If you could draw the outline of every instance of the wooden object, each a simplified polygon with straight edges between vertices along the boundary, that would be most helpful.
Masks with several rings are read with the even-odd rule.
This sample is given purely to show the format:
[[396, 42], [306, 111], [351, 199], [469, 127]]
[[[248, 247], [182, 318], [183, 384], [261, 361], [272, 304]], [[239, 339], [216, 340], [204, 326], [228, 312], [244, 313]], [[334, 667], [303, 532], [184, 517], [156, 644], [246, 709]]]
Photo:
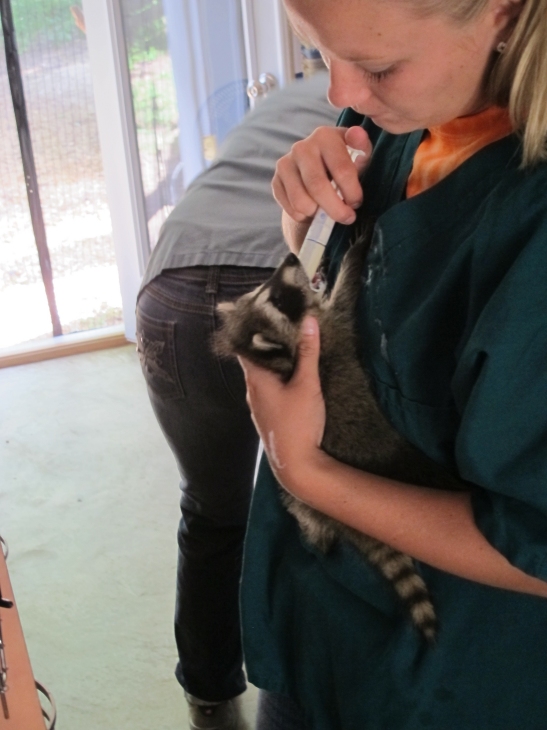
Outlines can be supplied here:
[[45, 724], [32, 670], [15, 602], [4, 555], [0, 547], [0, 587], [2, 602], [13, 602], [12, 608], [0, 607], [0, 618], [5, 660], [7, 668], [6, 676], [7, 690], [4, 696], [0, 698], [0, 730], [45, 730]]
[[8, 348], [0, 349], [0, 368], [22, 365], [61, 357], [68, 356], [133, 344], [126, 339], [123, 324], [84, 332], [70, 334], [44, 340], [30, 342]]

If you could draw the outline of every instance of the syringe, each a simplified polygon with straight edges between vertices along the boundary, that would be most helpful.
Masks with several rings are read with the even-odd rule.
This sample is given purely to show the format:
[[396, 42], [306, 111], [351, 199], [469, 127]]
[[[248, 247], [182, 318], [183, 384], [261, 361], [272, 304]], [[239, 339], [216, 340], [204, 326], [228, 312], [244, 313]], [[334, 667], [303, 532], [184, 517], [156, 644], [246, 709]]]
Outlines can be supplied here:
[[[322, 208], [319, 208], [316, 213], [307, 233], [299, 254], [299, 259], [311, 282], [319, 267], [328, 241], [332, 232], [335, 222]], [[365, 152], [352, 148], [348, 146], [347, 149], [353, 163], [361, 155], [365, 156]], [[341, 198], [337, 185], [332, 180], [332, 185]]]

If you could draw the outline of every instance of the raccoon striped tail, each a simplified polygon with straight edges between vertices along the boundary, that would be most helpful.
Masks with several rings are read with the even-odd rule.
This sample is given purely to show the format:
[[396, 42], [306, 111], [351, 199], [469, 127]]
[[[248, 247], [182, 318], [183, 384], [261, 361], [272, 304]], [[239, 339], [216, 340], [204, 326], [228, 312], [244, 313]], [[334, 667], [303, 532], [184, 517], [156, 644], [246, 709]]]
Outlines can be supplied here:
[[400, 552], [387, 545], [362, 534], [355, 532], [351, 537], [351, 541], [364, 553], [368, 561], [380, 571], [389, 581], [408, 612], [412, 622], [429, 644], [433, 644], [436, 640], [438, 629], [438, 622], [429, 591], [423, 579], [418, 573], [411, 557]]

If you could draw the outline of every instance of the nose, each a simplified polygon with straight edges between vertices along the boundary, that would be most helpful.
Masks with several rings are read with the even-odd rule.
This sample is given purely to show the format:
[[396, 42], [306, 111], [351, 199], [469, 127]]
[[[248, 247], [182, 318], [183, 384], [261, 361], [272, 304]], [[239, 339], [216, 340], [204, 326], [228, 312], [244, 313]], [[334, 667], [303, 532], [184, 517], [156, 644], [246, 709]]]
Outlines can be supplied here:
[[330, 102], [333, 106], [341, 108], [348, 107], [360, 107], [372, 97], [373, 93], [362, 70], [351, 62], [341, 61], [331, 59], [329, 66], [330, 82], [327, 95]]

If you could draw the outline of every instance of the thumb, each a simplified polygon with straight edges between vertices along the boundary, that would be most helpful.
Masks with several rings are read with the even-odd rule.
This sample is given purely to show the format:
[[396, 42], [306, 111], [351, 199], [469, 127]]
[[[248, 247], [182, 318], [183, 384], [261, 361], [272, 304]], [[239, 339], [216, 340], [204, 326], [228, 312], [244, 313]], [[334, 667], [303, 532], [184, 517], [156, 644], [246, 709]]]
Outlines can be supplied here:
[[318, 378], [318, 368], [320, 349], [320, 339], [318, 322], [316, 318], [311, 316], [306, 316], [303, 321], [301, 329], [301, 337], [299, 345], [298, 358], [298, 362], [294, 377], [305, 379]]

